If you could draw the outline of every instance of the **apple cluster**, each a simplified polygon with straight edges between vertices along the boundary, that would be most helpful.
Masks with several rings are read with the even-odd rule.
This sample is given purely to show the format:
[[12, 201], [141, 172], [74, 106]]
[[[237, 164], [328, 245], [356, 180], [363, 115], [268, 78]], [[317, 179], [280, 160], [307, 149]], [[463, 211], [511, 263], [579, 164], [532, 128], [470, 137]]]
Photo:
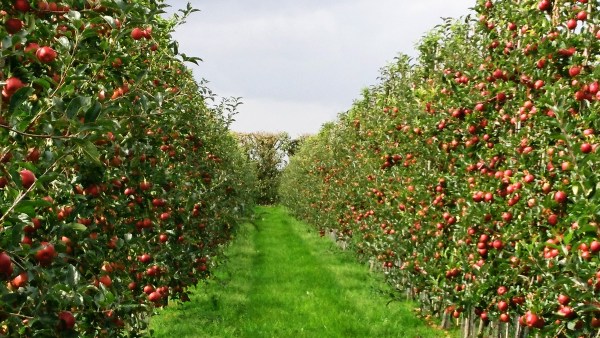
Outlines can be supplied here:
[[212, 267], [218, 263], [220, 250], [230, 239], [237, 225], [251, 210], [254, 198], [254, 174], [246, 158], [229, 132], [229, 112], [235, 111], [236, 100], [226, 99], [214, 106], [211, 102], [216, 98], [204, 83], [196, 81], [184, 63], [198, 60], [179, 53], [170, 35], [177, 23], [195, 10], [189, 8], [182, 10], [179, 17], [163, 18], [165, 4], [161, 1], [90, 1], [68, 0], [58, 2], [5, 0], [0, 11], [0, 84], [2, 97], [0, 104], [0, 336], [27, 337], [137, 336], [143, 333], [155, 308], [166, 305], [169, 300], [189, 300], [187, 290], [209, 275]]
[[596, 1], [506, 0], [477, 0], [474, 13], [463, 20], [449, 20], [424, 36], [417, 47], [421, 55], [414, 61], [401, 54], [380, 75], [381, 82], [369, 88], [351, 109], [305, 142], [284, 173], [281, 188], [282, 200], [295, 214], [323, 230], [332, 229], [354, 249], [359, 257], [382, 270], [400, 295], [409, 294], [419, 301], [423, 315], [440, 317], [444, 326], [459, 320], [465, 337], [542, 335], [556, 337], [596, 337], [600, 328], [600, 280], [599, 147], [600, 73], [596, 66], [600, 57], [600, 9]]

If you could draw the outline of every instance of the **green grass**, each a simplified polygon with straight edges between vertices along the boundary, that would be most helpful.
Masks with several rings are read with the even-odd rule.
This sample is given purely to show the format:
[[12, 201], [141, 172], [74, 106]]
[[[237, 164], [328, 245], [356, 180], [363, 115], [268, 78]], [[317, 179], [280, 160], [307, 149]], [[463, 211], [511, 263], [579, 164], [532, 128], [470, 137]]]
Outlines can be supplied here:
[[244, 225], [233, 244], [226, 253], [230, 260], [217, 269], [213, 278], [206, 283], [198, 286], [188, 303], [169, 306], [151, 320], [151, 329], [155, 337], [403, 337], [444, 337], [448, 333], [431, 328], [413, 314], [413, 304], [397, 302], [388, 303], [387, 288], [384, 282], [355, 261], [351, 254], [340, 251], [329, 239], [321, 238], [304, 224], [293, 219], [281, 207], [269, 208], [257, 208], [258, 222]]

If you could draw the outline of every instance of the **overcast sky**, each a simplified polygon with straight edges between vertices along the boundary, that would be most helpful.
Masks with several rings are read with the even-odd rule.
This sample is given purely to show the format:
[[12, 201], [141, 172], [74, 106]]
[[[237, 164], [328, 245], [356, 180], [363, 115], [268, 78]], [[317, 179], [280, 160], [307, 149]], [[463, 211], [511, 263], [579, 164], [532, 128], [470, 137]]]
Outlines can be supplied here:
[[[459, 17], [468, 14], [476, 0], [210, 0], [191, 0], [193, 7], [202, 11], [193, 14], [176, 32], [173, 37], [180, 43], [180, 51], [190, 56], [198, 56], [204, 60], [198, 67], [192, 65], [197, 79], [205, 78], [210, 81], [208, 87], [220, 96], [242, 97], [242, 103], [232, 129], [238, 131], [285, 131], [294, 136], [307, 133], [316, 133], [323, 123], [334, 120], [338, 113], [348, 110], [364, 88], [377, 83], [378, 71], [400, 53], [416, 56], [415, 45], [424, 34], [442, 21], [441, 17]], [[180, 0], [166, 0], [174, 9], [184, 8], [188, 1]]]

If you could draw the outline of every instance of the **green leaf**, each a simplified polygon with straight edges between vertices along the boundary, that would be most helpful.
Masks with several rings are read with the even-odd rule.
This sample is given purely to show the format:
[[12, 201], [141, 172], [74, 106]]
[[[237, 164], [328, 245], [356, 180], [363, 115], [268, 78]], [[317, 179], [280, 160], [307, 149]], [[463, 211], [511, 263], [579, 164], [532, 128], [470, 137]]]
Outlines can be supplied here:
[[22, 213], [28, 215], [29, 217], [33, 217], [36, 216], [36, 208], [39, 208], [48, 207], [52, 205], [48, 202], [40, 199], [41, 200], [26, 200], [22, 201], [15, 207], [14, 212], [17, 213]]
[[61, 113], [63, 113], [65, 109], [64, 106], [64, 101], [59, 97], [54, 96], [52, 100], [53, 106], [55, 110]]
[[573, 237], [574, 232], [573, 231], [569, 231], [564, 235], [563, 240], [563, 241], [565, 245], [569, 245]]
[[91, 107], [91, 98], [89, 97], [78, 96], [69, 103], [66, 110], [66, 114], [69, 119], [76, 117], [78, 113], [82, 110], [86, 110], [90, 105]]
[[9, 114], [14, 114], [17, 109], [23, 105], [23, 103], [27, 101], [29, 97], [33, 94], [34, 90], [32, 87], [23, 87], [13, 94], [10, 101], [9, 110]]
[[99, 152], [95, 145], [93, 144], [88, 140], [78, 140], [74, 142], [76, 142], [85, 157], [89, 160], [98, 165], [102, 165]]
[[46, 91], [50, 89], [51, 87], [51, 86], [50, 82], [43, 78], [37, 78], [31, 82], [44, 88]]
[[1, 45], [3, 50], [6, 50], [11, 48], [13, 44], [12, 45], [12, 40], [10, 35], [7, 35], [2, 41]]
[[63, 226], [63, 229], [68, 230], [80, 231], [84, 231], [88, 229], [87, 228], [85, 225], [78, 223], [68, 223]]
[[102, 105], [98, 102], [95, 102], [87, 111], [85, 115], [85, 123], [90, 123], [95, 122], [100, 114], [102, 109]]

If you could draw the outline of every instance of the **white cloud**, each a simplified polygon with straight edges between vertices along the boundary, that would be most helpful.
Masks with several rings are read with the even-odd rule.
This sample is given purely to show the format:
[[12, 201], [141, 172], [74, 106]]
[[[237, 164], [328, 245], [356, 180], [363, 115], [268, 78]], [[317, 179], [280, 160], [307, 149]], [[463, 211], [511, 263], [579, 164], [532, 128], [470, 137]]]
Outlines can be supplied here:
[[[313, 115], [335, 117], [339, 111], [349, 109], [354, 99], [359, 97], [362, 88], [375, 84], [379, 69], [401, 52], [415, 57], [414, 45], [425, 32], [442, 22], [440, 17], [456, 17], [468, 13], [468, 7], [474, 4], [474, 0], [425, 0], [417, 1], [395, 0], [302, 0], [266, 0], [258, 1], [221, 0], [217, 1], [194, 1], [193, 5], [200, 9], [202, 13], [196, 13], [174, 34], [183, 52], [203, 58], [204, 62], [194, 70], [196, 75], [211, 80], [209, 86], [217, 93], [230, 93], [234, 96], [242, 96], [245, 105], [241, 106], [236, 128], [278, 130], [305, 125], [298, 123], [287, 123], [287, 119], [296, 121], [296, 114], [312, 107], [321, 113]], [[323, 121], [315, 117], [313, 124], [305, 123], [307, 129], [317, 130]], [[167, 0], [176, 7], [184, 6], [183, 1]], [[333, 109], [327, 113], [323, 109]], [[270, 112], [277, 109], [280, 113]]]
[[313, 134], [317, 133], [323, 123], [334, 120], [338, 114], [342, 109], [334, 106], [307, 102], [286, 101], [265, 99], [253, 99], [249, 98], [239, 107], [240, 113], [233, 118], [236, 118], [231, 128], [236, 131], [247, 132], [269, 131], [272, 132], [288, 132], [293, 138], [303, 134]]

